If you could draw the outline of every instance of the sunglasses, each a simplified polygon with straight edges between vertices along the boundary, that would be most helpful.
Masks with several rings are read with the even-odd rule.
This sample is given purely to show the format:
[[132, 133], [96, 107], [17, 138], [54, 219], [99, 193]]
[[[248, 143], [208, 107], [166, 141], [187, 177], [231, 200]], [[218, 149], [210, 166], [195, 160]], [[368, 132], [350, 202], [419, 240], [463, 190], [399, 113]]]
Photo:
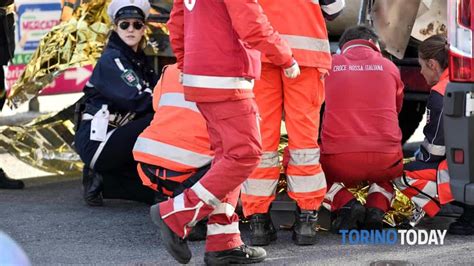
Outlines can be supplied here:
[[142, 22], [136, 21], [132, 23], [127, 21], [120, 22], [118, 26], [123, 30], [127, 30], [130, 26], [131, 25], [133, 25], [133, 28], [136, 30], [141, 30], [144, 26], [144, 24]]

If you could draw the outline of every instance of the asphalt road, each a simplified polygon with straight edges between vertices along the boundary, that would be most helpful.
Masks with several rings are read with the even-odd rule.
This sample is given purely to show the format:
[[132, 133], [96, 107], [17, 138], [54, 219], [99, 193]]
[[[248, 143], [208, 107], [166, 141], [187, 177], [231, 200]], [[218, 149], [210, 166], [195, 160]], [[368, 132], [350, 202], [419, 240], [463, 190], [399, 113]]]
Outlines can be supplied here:
[[[34, 265], [81, 264], [118, 265], [172, 265], [176, 263], [165, 251], [156, 230], [148, 215], [148, 206], [134, 202], [115, 200], [107, 200], [104, 207], [93, 208], [85, 206], [81, 198], [79, 176], [60, 177], [56, 176], [45, 176], [26, 180], [26, 189], [20, 191], [0, 190], [0, 229], [8, 234], [22, 246]], [[314, 265], [319, 264], [330, 265], [337, 264], [368, 265], [372, 262], [382, 260], [401, 260], [419, 264], [452, 264], [474, 264], [474, 236], [447, 236], [444, 246], [371, 245], [343, 245], [341, 236], [325, 232], [320, 233], [317, 245], [301, 247], [291, 244], [291, 231], [279, 231], [278, 240], [272, 245], [266, 248], [270, 257], [263, 264], [274, 265]], [[420, 228], [444, 229], [454, 219], [440, 217], [426, 220]], [[189, 244], [194, 255], [191, 264], [203, 264], [204, 242], [194, 242]], [[248, 235], [248, 228], [242, 224], [242, 233], [245, 240]]]

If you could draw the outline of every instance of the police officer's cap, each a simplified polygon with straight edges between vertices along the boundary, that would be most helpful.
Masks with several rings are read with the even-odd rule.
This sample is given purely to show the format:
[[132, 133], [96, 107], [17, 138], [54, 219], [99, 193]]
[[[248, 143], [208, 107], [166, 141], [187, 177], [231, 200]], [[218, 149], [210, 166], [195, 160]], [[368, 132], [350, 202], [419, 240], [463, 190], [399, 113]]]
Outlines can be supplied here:
[[112, 21], [116, 22], [121, 19], [134, 18], [139, 19], [144, 21], [148, 17], [150, 10], [150, 5], [148, 0], [112, 0], [108, 8], [107, 12], [110, 17]]

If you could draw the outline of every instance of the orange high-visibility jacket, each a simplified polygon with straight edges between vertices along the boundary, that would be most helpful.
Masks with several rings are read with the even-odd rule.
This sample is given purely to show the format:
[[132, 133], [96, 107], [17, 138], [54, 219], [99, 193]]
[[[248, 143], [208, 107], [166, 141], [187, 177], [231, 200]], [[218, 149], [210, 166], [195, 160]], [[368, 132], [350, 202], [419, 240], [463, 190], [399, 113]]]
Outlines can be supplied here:
[[[315, 0], [310, 1], [306, 0], [278, 1], [278, 4], [273, 0], [258, 0], [273, 27], [279, 32], [281, 37], [287, 41], [292, 49], [293, 55], [300, 66], [315, 67], [325, 69], [330, 69], [331, 65], [331, 56], [325, 20], [323, 13], [331, 15], [338, 14], [344, 6], [344, 1], [340, 0], [324, 1], [320, 4], [321, 1]], [[261, 61], [270, 62], [265, 57]], [[330, 4], [322, 3], [324, 2], [331, 2]]]
[[184, 100], [183, 86], [179, 82], [180, 72], [175, 64], [167, 67], [164, 71], [162, 77], [154, 89], [153, 107], [155, 111], [154, 118], [151, 123], [139, 137], [136, 142], [133, 151], [134, 158], [138, 161], [168, 169], [180, 172], [191, 172], [210, 163], [213, 158], [213, 153], [210, 149], [210, 143], [205, 121], [198, 109], [195, 103]]

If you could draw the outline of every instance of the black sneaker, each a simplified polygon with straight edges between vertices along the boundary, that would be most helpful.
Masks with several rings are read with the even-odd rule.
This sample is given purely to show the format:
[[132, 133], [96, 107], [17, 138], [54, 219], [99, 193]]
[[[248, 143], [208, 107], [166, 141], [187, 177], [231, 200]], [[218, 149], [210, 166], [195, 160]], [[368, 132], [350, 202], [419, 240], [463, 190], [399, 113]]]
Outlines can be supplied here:
[[154, 224], [158, 226], [160, 230], [161, 239], [165, 247], [169, 254], [173, 256], [178, 262], [184, 264], [188, 263], [191, 259], [192, 255], [190, 250], [187, 244], [187, 241], [181, 238], [173, 232], [163, 220], [160, 215], [159, 204], [155, 204], [150, 209], [150, 215], [152, 220]]
[[250, 241], [252, 245], [257, 246], [265, 246], [270, 244], [270, 242], [277, 240], [277, 233], [274, 227], [269, 214], [255, 214], [250, 217]]
[[206, 239], [207, 231], [207, 223], [208, 219], [205, 219], [200, 221], [196, 224], [188, 235], [186, 239], [190, 241], [202, 241]]
[[340, 230], [348, 230], [357, 229], [361, 225], [365, 218], [365, 211], [366, 213], [365, 207], [360, 204], [355, 198], [336, 211], [336, 218], [332, 221], [331, 226], [331, 231], [334, 233], [339, 233]]
[[464, 211], [462, 215], [458, 218], [456, 222], [451, 223], [449, 226], [448, 231], [449, 234], [458, 235], [474, 235], [474, 206], [467, 205], [464, 207]]
[[364, 228], [370, 230], [382, 230], [383, 228], [383, 220], [385, 213], [385, 212], [377, 208], [367, 208], [364, 223]]
[[262, 262], [267, 256], [266, 252], [263, 248], [259, 247], [252, 247], [244, 245], [233, 249], [221, 251], [211, 252], [206, 252], [204, 256], [204, 261], [206, 265], [217, 265], [240, 264], [248, 264]]
[[317, 237], [316, 239], [318, 216], [318, 212], [310, 210], [297, 210], [295, 214], [296, 214], [295, 225], [294, 223], [292, 239], [296, 245], [312, 245], [316, 243]]
[[23, 181], [19, 180], [15, 180], [8, 177], [4, 171], [0, 167], [0, 189], [22, 189], [24, 188], [24, 184]]
[[103, 206], [103, 198], [102, 194], [103, 186], [103, 177], [96, 172], [90, 169], [84, 168], [83, 173], [83, 178], [82, 182], [83, 184], [83, 198], [87, 205], [92, 206]]

